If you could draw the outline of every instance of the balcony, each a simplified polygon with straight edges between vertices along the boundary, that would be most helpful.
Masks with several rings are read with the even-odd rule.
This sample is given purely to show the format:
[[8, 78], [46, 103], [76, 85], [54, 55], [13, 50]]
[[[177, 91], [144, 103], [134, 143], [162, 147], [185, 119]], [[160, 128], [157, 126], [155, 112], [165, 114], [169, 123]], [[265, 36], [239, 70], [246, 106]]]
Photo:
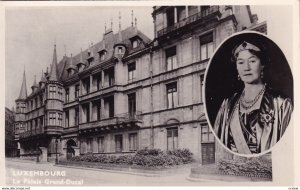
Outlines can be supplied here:
[[134, 127], [140, 127], [141, 122], [142, 124], [141, 118], [142, 120], [141, 112], [136, 112], [131, 114], [129, 113], [118, 114], [114, 117], [108, 118], [96, 121], [92, 121], [88, 123], [84, 123], [79, 125], [79, 129], [81, 133], [90, 132], [105, 131], [110, 130], [127, 128]]
[[36, 136], [39, 135], [44, 134], [44, 128], [43, 126], [41, 127], [36, 128], [36, 130], [23, 132], [19, 134], [19, 139], [23, 139]]
[[162, 29], [157, 32], [157, 36], [160, 37], [164, 35], [185, 27], [193, 23], [195, 23], [199, 21], [203, 21], [206, 19], [214, 18], [214, 17], [222, 15], [219, 9], [219, 6], [213, 6], [209, 8], [197, 13], [186, 18], [178, 22], [173, 25]]

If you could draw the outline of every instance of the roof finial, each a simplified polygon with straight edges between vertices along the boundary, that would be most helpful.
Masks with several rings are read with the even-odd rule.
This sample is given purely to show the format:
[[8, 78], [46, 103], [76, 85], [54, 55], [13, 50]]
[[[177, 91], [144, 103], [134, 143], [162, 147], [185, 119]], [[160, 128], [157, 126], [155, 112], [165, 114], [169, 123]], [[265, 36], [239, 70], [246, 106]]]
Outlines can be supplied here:
[[111, 16], [111, 28], [113, 31], [113, 20]]
[[121, 12], [119, 10], [119, 31], [121, 31]]
[[131, 10], [131, 17], [132, 21], [131, 24], [133, 28], [133, 10]]
[[135, 27], [137, 27], [137, 18], [135, 16]]
[[64, 56], [66, 56], [66, 45], [64, 43]]

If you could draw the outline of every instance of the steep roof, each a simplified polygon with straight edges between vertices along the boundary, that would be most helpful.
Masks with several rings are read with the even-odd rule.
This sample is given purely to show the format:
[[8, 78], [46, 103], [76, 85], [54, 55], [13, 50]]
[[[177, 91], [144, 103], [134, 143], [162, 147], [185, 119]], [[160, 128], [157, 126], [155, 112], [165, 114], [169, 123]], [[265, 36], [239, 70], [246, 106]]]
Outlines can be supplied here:
[[49, 81], [56, 81], [58, 80], [57, 65], [57, 58], [56, 49], [56, 45], [54, 45], [53, 59], [52, 61], [51, 68], [49, 76]]
[[26, 80], [25, 71], [24, 69], [23, 78], [23, 79], [20, 92], [18, 99], [22, 99], [23, 100], [27, 98], [27, 93]]
[[[90, 50], [90, 55], [93, 55], [94, 60], [94, 64], [88, 66], [89, 68], [100, 64], [112, 58], [114, 54], [114, 46], [117, 44], [121, 44], [125, 45], [127, 49], [127, 53], [132, 53], [141, 49], [145, 47], [149, 43], [152, 41], [150, 39], [135, 27], [131, 26], [115, 34], [111, 31], [104, 34], [102, 41], [99, 42], [81, 52], [73, 57], [71, 64], [71, 58], [66, 56], [62, 59], [66, 61], [60, 61], [58, 64], [58, 69], [60, 80], [64, 80], [68, 78], [67, 69], [70, 68], [76, 68], [76, 72], [78, 72], [77, 68], [72, 66], [72, 65], [76, 65], [80, 63], [86, 64], [86, 60], [91, 57], [88, 53]], [[143, 43], [137, 48], [132, 47], [131, 39], [135, 37], [140, 38]], [[102, 50], [106, 50], [106, 58], [102, 61], [100, 61], [98, 56], [95, 56]], [[61, 70], [64, 66], [60, 66], [65, 64], [65, 69]]]

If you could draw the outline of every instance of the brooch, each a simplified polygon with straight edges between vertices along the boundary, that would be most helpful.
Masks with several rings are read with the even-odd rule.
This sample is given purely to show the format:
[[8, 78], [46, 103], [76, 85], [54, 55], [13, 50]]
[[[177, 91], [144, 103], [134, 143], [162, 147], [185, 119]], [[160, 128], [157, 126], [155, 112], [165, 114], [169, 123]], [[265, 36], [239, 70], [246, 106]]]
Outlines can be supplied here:
[[262, 113], [260, 114], [260, 118], [261, 122], [266, 123], [266, 124], [273, 123], [274, 119], [274, 110], [270, 110], [270, 112], [268, 113]]

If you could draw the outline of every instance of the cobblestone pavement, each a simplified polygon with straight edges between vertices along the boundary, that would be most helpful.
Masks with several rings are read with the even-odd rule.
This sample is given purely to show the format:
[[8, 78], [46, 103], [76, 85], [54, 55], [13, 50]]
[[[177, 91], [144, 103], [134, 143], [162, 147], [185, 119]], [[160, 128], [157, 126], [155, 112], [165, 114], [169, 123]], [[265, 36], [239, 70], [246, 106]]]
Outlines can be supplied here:
[[87, 186], [91, 185], [110, 186], [128, 185], [129, 186], [135, 185], [174, 186], [180, 185], [189, 186], [202, 185], [200, 184], [204, 182], [193, 182], [186, 179], [190, 175], [190, 170], [187, 170], [179, 174], [171, 174], [167, 176], [149, 176], [135, 175], [126, 173], [122, 173], [99, 170], [93, 170], [77, 168], [72, 168], [55, 166], [53, 163], [36, 163], [32, 161], [24, 161], [12, 160], [6, 159], [6, 184], [15, 186], [22, 185], [29, 186], [40, 185], [44, 186], [51, 185], [55, 186], [68, 185], [82, 185]]

